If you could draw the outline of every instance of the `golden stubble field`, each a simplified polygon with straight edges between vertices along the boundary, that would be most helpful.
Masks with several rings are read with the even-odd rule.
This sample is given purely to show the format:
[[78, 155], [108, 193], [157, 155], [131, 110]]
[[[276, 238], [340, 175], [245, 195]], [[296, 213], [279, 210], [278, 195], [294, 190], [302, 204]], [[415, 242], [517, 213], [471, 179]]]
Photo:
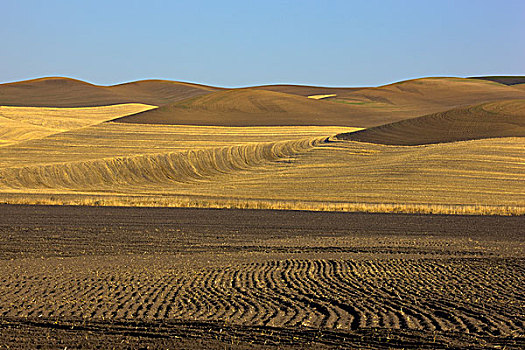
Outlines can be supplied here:
[[149, 205], [329, 210], [350, 210], [463, 213], [487, 213], [516, 214], [523, 213], [525, 186], [522, 180], [525, 173], [523, 162], [524, 138], [497, 138], [415, 146], [393, 146], [341, 140], [332, 136], [359, 129], [337, 127], [226, 127], [104, 123], [39, 139], [26, 141], [0, 148], [0, 188], [4, 202], [19, 203], [74, 203], [116, 205]]
[[134, 103], [95, 107], [75, 108], [20, 107], [0, 106], [0, 146], [7, 145], [32, 139], [38, 139], [55, 134], [88, 126], [93, 125], [122, 116], [140, 112], [154, 108], [156, 106]]

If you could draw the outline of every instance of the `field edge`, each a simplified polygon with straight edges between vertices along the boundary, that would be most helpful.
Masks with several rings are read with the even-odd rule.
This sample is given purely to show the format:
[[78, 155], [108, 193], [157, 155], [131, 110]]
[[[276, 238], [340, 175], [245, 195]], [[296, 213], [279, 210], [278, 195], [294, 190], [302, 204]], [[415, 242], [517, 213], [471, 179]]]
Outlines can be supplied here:
[[10, 193], [0, 193], [0, 204], [19, 205], [86, 206], [115, 207], [151, 207], [184, 208], [233, 209], [266, 210], [310, 211], [343, 212], [382, 213], [417, 214], [466, 215], [525, 216], [525, 206], [495, 205], [479, 205], [411, 203], [381, 203], [349, 202], [299, 201], [210, 197], [198, 196], [134, 196], [124, 195], [76, 194]]

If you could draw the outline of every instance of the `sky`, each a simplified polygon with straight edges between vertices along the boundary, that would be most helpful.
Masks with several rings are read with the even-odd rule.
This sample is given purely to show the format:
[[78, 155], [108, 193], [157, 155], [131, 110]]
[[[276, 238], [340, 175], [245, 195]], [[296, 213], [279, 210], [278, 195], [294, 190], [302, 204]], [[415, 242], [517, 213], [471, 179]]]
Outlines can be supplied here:
[[107, 85], [143, 79], [166, 79], [229, 87], [282, 83], [330, 86], [375, 86], [417, 77], [438, 76], [525, 75], [525, 0], [423, 0], [411, 1], [395, 0], [331, 1], [287, 0], [244, 1], [174, 1], [48, 0], [44, 1], [0, 0], [2, 23], [0, 27], [0, 82], [9, 82], [47, 76], [66, 76], [102, 85]]

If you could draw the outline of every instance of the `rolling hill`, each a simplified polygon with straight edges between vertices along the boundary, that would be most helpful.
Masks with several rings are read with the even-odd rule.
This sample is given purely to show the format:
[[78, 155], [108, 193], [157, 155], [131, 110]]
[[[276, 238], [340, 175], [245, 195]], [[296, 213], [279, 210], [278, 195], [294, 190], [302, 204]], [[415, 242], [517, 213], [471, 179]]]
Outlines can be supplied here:
[[403, 81], [379, 87], [365, 88], [339, 95], [333, 99], [340, 102], [385, 109], [395, 112], [403, 110], [410, 114], [422, 115], [438, 111], [443, 111], [454, 107], [506, 99], [514, 99], [525, 98], [522, 91], [513, 87], [490, 81], [472, 79], [439, 77], [437, 78], [425, 78]]
[[366, 115], [355, 116], [352, 109], [345, 105], [322, 100], [314, 100], [303, 97], [277, 92], [254, 89], [237, 89], [233, 90], [225, 90], [159, 107], [160, 108], [147, 112], [139, 113], [115, 120], [115, 122], [149, 124], [167, 124], [237, 126], [254, 126], [301, 125], [365, 127], [380, 122]]
[[[343, 88], [315, 88], [303, 86], [282, 85], [226, 90], [173, 103], [154, 110], [123, 118], [119, 122], [166, 124], [213, 125], [228, 126], [281, 125], [333, 125], [359, 127], [372, 127], [432, 113], [445, 111], [455, 107], [479, 103], [509, 99], [525, 99], [525, 91], [497, 83], [487, 81], [456, 78], [426, 78], [407, 81], [376, 88], [347, 89]], [[317, 102], [304, 98], [313, 94], [336, 94]]]
[[100, 86], [69, 78], [51, 77], [4, 84], [0, 84], [0, 105], [9, 106], [56, 107], [86, 107], [128, 103], [143, 103], [157, 106], [187, 98], [206, 94], [217, 89], [201, 85], [160, 80], [146, 80], [110, 86]]
[[[338, 88], [292, 85], [272, 85], [235, 89], [227, 89], [201, 85], [163, 80], [145, 80], [110, 86], [99, 86], [68, 78], [43, 78], [0, 85], [0, 105], [9, 106], [81, 107], [129, 103], [141, 103], [163, 107], [159, 110], [128, 118], [122, 122], [206, 125], [250, 126], [255, 125], [335, 125], [365, 127], [377, 126], [423, 115], [449, 110], [457, 107], [509, 99], [525, 99], [525, 91], [519, 83], [511, 86], [488, 80], [459, 78], [424, 78], [404, 81], [379, 87], [353, 88]], [[329, 95], [320, 102], [304, 98], [313, 95]]]
[[409, 119], [356, 132], [336, 135], [338, 139], [392, 145], [415, 145], [450, 142], [477, 139], [503, 137], [525, 137], [525, 100], [507, 100], [466, 107], [460, 107], [444, 112], [436, 113], [416, 118]]

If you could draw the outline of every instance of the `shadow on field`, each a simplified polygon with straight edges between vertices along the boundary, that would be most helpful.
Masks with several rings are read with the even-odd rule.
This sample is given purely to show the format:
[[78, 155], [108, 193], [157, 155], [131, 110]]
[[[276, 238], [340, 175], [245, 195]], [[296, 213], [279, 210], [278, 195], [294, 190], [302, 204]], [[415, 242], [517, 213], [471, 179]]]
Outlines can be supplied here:
[[8, 348], [56, 348], [57, 346], [71, 348], [163, 348], [194, 349], [198, 348], [217, 349], [231, 348], [236, 349], [269, 348], [331, 348], [335, 347], [369, 349], [413, 348], [424, 349], [449, 348], [461, 348], [478, 349], [497, 348], [516, 349], [525, 347], [525, 337], [485, 337], [453, 332], [404, 331], [392, 329], [373, 328], [354, 330], [334, 330], [303, 328], [286, 328], [232, 325], [215, 322], [195, 322], [115, 321], [111, 322], [76, 320], [31, 319], [2, 319], [0, 321], [0, 341]]

